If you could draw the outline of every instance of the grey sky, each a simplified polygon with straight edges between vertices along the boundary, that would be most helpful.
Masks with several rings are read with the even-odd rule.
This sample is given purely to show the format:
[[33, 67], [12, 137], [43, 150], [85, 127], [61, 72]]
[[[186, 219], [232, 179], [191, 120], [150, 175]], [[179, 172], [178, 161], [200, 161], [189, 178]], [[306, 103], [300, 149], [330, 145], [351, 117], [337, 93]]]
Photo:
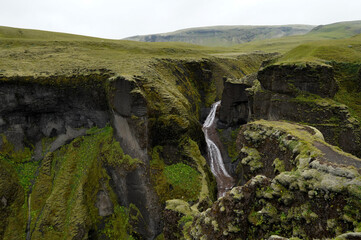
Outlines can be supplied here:
[[315, 25], [332, 23], [340, 21], [361, 20], [361, 0], [230, 0], [0, 0], [0, 25], [7, 26], [65, 32], [98, 37], [119, 39], [129, 36], [156, 33], [167, 32], [185, 28], [204, 26], [223, 25], [265, 25], [288, 24], [311, 24]]

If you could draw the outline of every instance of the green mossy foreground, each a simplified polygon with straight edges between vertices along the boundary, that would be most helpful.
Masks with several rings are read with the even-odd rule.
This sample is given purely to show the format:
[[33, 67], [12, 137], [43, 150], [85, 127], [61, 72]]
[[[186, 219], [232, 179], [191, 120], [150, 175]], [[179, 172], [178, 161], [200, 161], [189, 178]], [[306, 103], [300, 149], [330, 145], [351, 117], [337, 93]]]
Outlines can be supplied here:
[[[334, 164], [332, 158], [324, 159], [327, 154], [317, 147], [317, 143], [326, 144], [318, 130], [304, 125], [282, 122], [261, 120], [245, 125], [240, 129], [237, 141], [238, 157], [237, 161], [240, 179], [245, 179], [246, 183], [240, 187], [235, 187], [223, 197], [219, 199], [209, 208], [200, 213], [182, 201], [171, 201], [167, 203], [166, 225], [174, 219], [178, 219], [179, 227], [173, 235], [187, 239], [268, 239], [272, 234], [290, 238], [309, 239], [333, 238], [347, 232], [361, 232], [361, 179], [360, 170], [353, 166], [346, 166]], [[360, 160], [329, 145], [331, 151], [350, 159], [350, 163], [354, 161], [361, 164]], [[166, 231], [168, 238], [172, 238], [172, 233]]]
[[[91, 232], [95, 232], [97, 236], [106, 236], [112, 239], [124, 239], [131, 236], [134, 230], [131, 226], [141, 217], [135, 206], [131, 205], [129, 207], [120, 206], [116, 200], [116, 196], [109, 184], [110, 177], [105, 168], [110, 167], [119, 168], [129, 171], [136, 168], [141, 162], [125, 154], [118, 143], [113, 137], [113, 131], [110, 126], [103, 129], [90, 129], [85, 136], [79, 137], [56, 151], [47, 154], [35, 171], [26, 171], [28, 163], [17, 162], [20, 152], [1, 151], [1, 166], [2, 174], [0, 190], [12, 210], [10, 216], [2, 217], [4, 221], [2, 226], [6, 231], [0, 232], [3, 239], [25, 239], [26, 225], [30, 223], [29, 228], [30, 236], [34, 239], [60, 239], [87, 238]], [[97, 205], [100, 192], [104, 192], [108, 197], [109, 207], [107, 216], [100, 217]], [[6, 195], [9, 185], [14, 193]], [[31, 181], [34, 185], [29, 189]], [[25, 195], [28, 191], [30, 195]], [[5, 205], [6, 209], [10, 207]]]

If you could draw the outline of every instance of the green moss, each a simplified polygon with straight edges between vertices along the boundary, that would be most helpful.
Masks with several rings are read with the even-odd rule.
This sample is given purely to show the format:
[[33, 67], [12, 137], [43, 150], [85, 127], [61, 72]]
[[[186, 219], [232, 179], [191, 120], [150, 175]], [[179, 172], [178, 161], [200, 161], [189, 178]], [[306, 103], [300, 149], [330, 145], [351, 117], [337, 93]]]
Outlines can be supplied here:
[[249, 166], [251, 171], [253, 172], [263, 167], [262, 157], [261, 156], [259, 152], [255, 148], [243, 147], [240, 151], [248, 155], [247, 157], [243, 158], [241, 162], [243, 165], [247, 165]]
[[36, 172], [40, 163], [33, 160], [32, 159], [33, 150], [27, 147], [22, 150], [16, 151], [13, 145], [8, 141], [4, 135], [2, 135], [2, 147], [0, 151], [0, 156], [7, 160], [15, 169], [19, 177], [20, 183], [26, 191], [29, 191], [31, 185], [36, 176]]
[[[161, 156], [163, 150], [163, 146], [157, 146], [153, 148], [151, 155], [152, 155], [152, 159], [150, 163], [152, 174], [152, 180], [154, 183], [155, 189], [161, 201], [164, 202], [169, 199], [174, 199], [178, 198], [187, 201], [210, 201], [213, 197], [216, 187], [214, 184], [214, 180], [207, 169], [208, 167], [204, 158], [200, 152], [197, 143], [188, 138], [182, 140], [181, 146], [183, 149], [182, 159], [187, 160], [183, 163], [179, 163], [170, 165], [165, 164]], [[191, 166], [196, 166], [197, 170], [196, 170]]]
[[183, 200], [177, 199], [171, 199], [173, 200], [168, 200], [166, 203], [166, 209], [174, 211], [183, 214], [181, 215], [189, 216], [193, 216], [195, 213], [191, 207], [190, 207], [189, 203]]
[[239, 152], [237, 149], [237, 142], [236, 142], [241, 126], [235, 129], [230, 132], [227, 130], [225, 131], [221, 129], [217, 129], [218, 132], [223, 145], [227, 148], [227, 153], [230, 158], [231, 162], [235, 162], [238, 158], [239, 154]]
[[194, 217], [190, 215], [186, 215], [182, 217], [178, 222], [178, 227], [179, 225], [182, 229], [183, 227], [186, 223], [191, 222], [193, 221]]
[[[17, 173], [12, 164], [6, 159], [0, 155], [0, 192], [1, 200], [0, 223], [1, 221], [0, 230], [0, 238], [5, 240], [18, 239], [25, 239], [25, 229], [27, 218], [27, 206], [26, 201], [25, 192], [23, 188], [20, 184], [19, 178]], [[5, 204], [3, 203], [5, 198]]]
[[114, 205], [116, 206], [116, 197], [108, 183], [110, 178], [102, 166], [105, 165], [126, 169], [134, 169], [140, 162], [124, 154], [119, 145], [113, 137], [113, 131], [111, 127], [107, 127], [103, 129], [93, 129], [89, 131], [87, 136], [79, 137], [74, 140], [69, 144], [62, 147], [57, 151], [46, 156], [39, 171], [39, 175], [35, 184], [31, 197], [32, 224], [31, 225], [32, 237], [37, 238], [41, 236], [51, 239], [61, 239], [75, 236], [85, 229], [93, 229], [97, 230], [97, 225], [101, 218], [98, 214], [98, 210], [95, 205], [97, 198], [97, 193], [101, 190], [108, 193]]
[[216, 103], [217, 94], [216, 87], [214, 82], [211, 82], [210, 86], [207, 86], [206, 89], [207, 90], [205, 98], [205, 103], [204, 103], [206, 107], [210, 107], [215, 101]]
[[186, 142], [185, 140], [184, 148], [186, 154], [196, 163], [197, 169], [201, 174], [201, 187], [199, 195], [199, 200], [202, 201], [210, 201], [214, 200], [214, 198], [216, 191], [216, 182], [209, 168], [205, 159], [202, 155], [196, 142], [188, 138]]
[[264, 218], [263, 214], [262, 214], [259, 212], [253, 210], [248, 216], [248, 220], [251, 224], [255, 226], [259, 226], [263, 224], [264, 222]]
[[352, 63], [341, 63], [333, 62], [332, 64], [335, 70], [335, 77], [337, 81], [339, 86], [339, 90], [333, 99], [348, 106], [351, 114], [354, 117], [361, 123], [361, 106], [360, 101], [361, 97], [360, 92], [361, 87], [360, 80], [360, 73], [361, 65]]
[[182, 163], [171, 165], [165, 167], [164, 172], [167, 181], [173, 189], [172, 192], [175, 198], [178, 198], [192, 200], [197, 200], [198, 196], [201, 189], [200, 174], [195, 170], [189, 166]]
[[274, 171], [280, 173], [285, 171], [285, 166], [283, 161], [278, 158], [276, 158], [273, 163], [274, 169]]
[[129, 208], [124, 207], [119, 205], [115, 207], [114, 212], [110, 217], [106, 219], [104, 230], [103, 228], [102, 233], [107, 237], [110, 239], [127, 239], [129, 240], [136, 239], [131, 235], [136, 233], [134, 230], [133, 226], [135, 221], [137, 221], [140, 216], [136, 215], [132, 215], [132, 209], [135, 209], [135, 212], [139, 213], [139, 211], [135, 206], [131, 204]]
[[171, 165], [167, 166], [159, 156], [159, 151], [163, 148], [159, 147], [155, 147], [153, 150], [151, 165], [152, 170], [154, 174], [153, 177], [153, 181], [155, 181], [155, 188], [159, 196], [164, 203], [167, 200], [176, 198], [183, 199], [187, 201], [194, 201], [198, 199], [201, 188], [201, 174], [191, 167], [185, 164], [181, 163]]

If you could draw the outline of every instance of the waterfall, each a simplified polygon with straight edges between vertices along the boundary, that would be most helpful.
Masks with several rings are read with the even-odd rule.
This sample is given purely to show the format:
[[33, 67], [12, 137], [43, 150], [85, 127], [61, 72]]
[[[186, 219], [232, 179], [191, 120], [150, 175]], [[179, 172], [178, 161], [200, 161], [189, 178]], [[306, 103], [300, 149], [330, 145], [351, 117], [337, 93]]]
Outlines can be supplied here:
[[225, 168], [220, 150], [216, 143], [220, 143], [215, 126], [216, 111], [221, 102], [220, 100], [212, 105], [211, 110], [204, 123], [202, 129], [204, 133], [207, 145], [207, 149], [210, 167], [212, 172], [215, 177], [217, 182], [218, 192], [218, 197], [222, 197], [225, 195], [226, 191], [232, 188], [234, 184], [234, 179], [230, 176]]

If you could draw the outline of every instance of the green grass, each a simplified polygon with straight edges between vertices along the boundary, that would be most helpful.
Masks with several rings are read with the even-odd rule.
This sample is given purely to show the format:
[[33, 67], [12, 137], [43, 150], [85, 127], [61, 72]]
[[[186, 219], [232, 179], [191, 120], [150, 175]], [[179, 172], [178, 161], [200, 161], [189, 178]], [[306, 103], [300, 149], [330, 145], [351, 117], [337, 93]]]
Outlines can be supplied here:
[[177, 164], [166, 166], [164, 170], [164, 174], [167, 180], [171, 186], [175, 189], [179, 189], [180, 193], [180, 198], [184, 198], [184, 196], [189, 196], [190, 198], [197, 199], [198, 196], [201, 189], [200, 177], [200, 173], [191, 167], [185, 164], [181, 163], [177, 163]]
[[26, 147], [22, 150], [16, 151], [14, 147], [11, 143], [7, 141], [6, 137], [4, 135], [0, 135], [3, 144], [0, 150], [0, 158], [7, 161], [16, 171], [21, 185], [24, 189], [26, 194], [30, 189], [32, 182], [36, 176], [36, 172], [39, 166], [39, 162], [32, 160], [33, 149]]
[[325, 38], [336, 39], [351, 37], [353, 36], [361, 33], [361, 21], [348, 21], [344, 22], [340, 22], [326, 25], [321, 25], [315, 28], [306, 35], [313, 36], [320, 36]]
[[[307, 34], [295, 36], [289, 36], [280, 38], [263, 40], [259, 41], [255, 41], [239, 45], [233, 48], [236, 50], [247, 52], [255, 51], [260, 50], [267, 52], [276, 52], [285, 53], [298, 46], [298, 45], [325, 40], [325, 44], [328, 40], [337, 39], [344, 39], [349, 38], [361, 33], [361, 21], [355, 21], [351, 22], [343, 22], [332, 24], [326, 25], [321, 27], [317, 27]], [[356, 40], [359, 41], [360, 39]]]
[[4, 76], [38, 76], [61, 75], [86, 74], [101, 69], [107, 69], [111, 72], [126, 76], [138, 75], [147, 69], [148, 65], [156, 58], [199, 59], [207, 56], [211, 53], [218, 53], [228, 51], [223, 48], [210, 48], [184, 43], [141, 43], [132, 41], [100, 39], [75, 35], [42, 31], [0, 27], [0, 57], [6, 61], [0, 61], [0, 73]]
[[[284, 53], [299, 45], [324, 39], [346, 38], [357, 32], [360, 27], [359, 22], [348, 22], [322, 28], [309, 34], [257, 41], [230, 47], [207, 47], [177, 42], [150, 43], [119, 40], [111, 40], [60, 33], [4, 27], [0, 27], [0, 56], [4, 61], [0, 61], [0, 76], [32, 76], [39, 77], [43, 76], [60, 75], [89, 74], [106, 69], [113, 73], [125, 76], [139, 75], [148, 70], [156, 58], [182, 59], [223, 58], [236, 58], [246, 52], [250, 52], [259, 50], [267, 52], [279, 52]], [[336, 55], [342, 60], [343, 56], [338, 53], [346, 51], [346, 59], [358, 59], [360, 37], [348, 41], [339, 48], [334, 47], [331, 52], [318, 47], [314, 54], [306, 54], [316, 58], [322, 57], [329, 59]], [[312, 50], [302, 49], [295, 50], [292, 54], [296, 52], [306, 52], [315, 50], [312, 42], [311, 46]], [[350, 50], [347, 46], [353, 43], [354, 47]]]
[[132, 225], [133, 222], [138, 220], [138, 216], [136, 216], [132, 215], [132, 210], [136, 210], [134, 211], [138, 213], [140, 211], [132, 204], [131, 203], [129, 208], [125, 207], [119, 205], [115, 207], [114, 212], [106, 221], [104, 230], [101, 232], [103, 233], [110, 239], [123, 239], [132, 240], [135, 238], [131, 235], [135, 232]]
[[296, 47], [284, 54], [278, 61], [278, 63], [290, 63], [311, 62], [326, 63], [331, 61], [342, 62], [347, 62], [354, 63], [361, 62], [361, 42], [359, 38], [347, 38], [349, 39], [335, 40], [325, 40], [312, 42], [300, 45]]

